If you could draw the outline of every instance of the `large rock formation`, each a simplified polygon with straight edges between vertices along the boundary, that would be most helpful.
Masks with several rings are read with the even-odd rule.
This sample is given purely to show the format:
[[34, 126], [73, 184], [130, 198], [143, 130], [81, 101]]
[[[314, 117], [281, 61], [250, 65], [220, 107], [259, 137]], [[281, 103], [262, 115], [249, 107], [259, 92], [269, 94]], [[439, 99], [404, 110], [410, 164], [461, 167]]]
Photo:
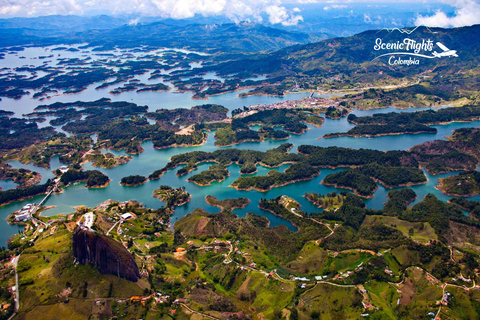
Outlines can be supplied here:
[[135, 282], [140, 278], [138, 267], [134, 259], [128, 250], [120, 243], [104, 235], [78, 228], [73, 235], [73, 254], [77, 261], [82, 264], [90, 264], [97, 268], [103, 274], [112, 274], [125, 279]]

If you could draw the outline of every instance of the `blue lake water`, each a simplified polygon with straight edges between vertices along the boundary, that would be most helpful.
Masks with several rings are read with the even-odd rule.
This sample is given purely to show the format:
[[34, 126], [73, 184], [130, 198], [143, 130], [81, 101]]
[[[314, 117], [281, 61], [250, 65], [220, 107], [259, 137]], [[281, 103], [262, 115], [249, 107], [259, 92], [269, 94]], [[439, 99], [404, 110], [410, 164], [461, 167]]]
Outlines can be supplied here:
[[[93, 208], [108, 199], [123, 201], [135, 199], [148, 207], [155, 208], [162, 207], [164, 203], [152, 197], [152, 191], [162, 185], [177, 187], [184, 186], [192, 196], [192, 200], [184, 206], [177, 208], [172, 218], [173, 223], [196, 208], [201, 208], [211, 213], [218, 212], [218, 208], [208, 205], [204, 199], [208, 195], [212, 195], [221, 200], [229, 198], [247, 197], [251, 202], [246, 208], [233, 211], [240, 216], [244, 216], [248, 211], [268, 217], [272, 226], [285, 224], [290, 228], [295, 229], [290, 223], [258, 208], [260, 198], [270, 199], [285, 194], [297, 200], [306, 212], [317, 212], [321, 210], [303, 198], [304, 192], [316, 192], [324, 194], [339, 190], [333, 187], [321, 185], [322, 180], [326, 175], [345, 169], [321, 169], [320, 175], [311, 180], [276, 188], [266, 192], [250, 191], [239, 191], [228, 186], [240, 176], [240, 167], [235, 164], [229, 165], [230, 176], [222, 182], [215, 182], [208, 186], [201, 187], [187, 181], [190, 176], [208, 168], [212, 164], [201, 164], [198, 169], [182, 177], [177, 177], [174, 170], [166, 172], [160, 180], [149, 181], [138, 187], [124, 187], [119, 184], [122, 177], [137, 174], [147, 176], [154, 171], [165, 166], [173, 155], [197, 150], [210, 151], [221, 149], [214, 145], [213, 133], [210, 133], [205, 145], [186, 148], [174, 148], [155, 150], [149, 140], [143, 143], [145, 151], [139, 155], [135, 155], [130, 163], [111, 169], [98, 169], [109, 176], [111, 182], [106, 188], [96, 189], [86, 189], [84, 182], [67, 187], [63, 193], [51, 196], [45, 205], [56, 207], [44, 212], [45, 217], [60, 214], [66, 215], [74, 211], [75, 206], [83, 205]], [[406, 150], [417, 144], [437, 139], [443, 139], [451, 134], [453, 130], [466, 127], [479, 127], [480, 121], [469, 123], [454, 123], [435, 127], [439, 131], [435, 134], [402, 135], [371, 138], [359, 138], [343, 137], [327, 139], [318, 139], [325, 134], [332, 132], [345, 132], [354, 126], [343, 118], [338, 120], [326, 119], [324, 125], [319, 128], [309, 126], [310, 130], [301, 135], [293, 135], [287, 140], [278, 141], [250, 142], [223, 148], [234, 148], [264, 151], [288, 142], [296, 146], [290, 151], [294, 153], [299, 145], [306, 144], [326, 147], [333, 146], [382, 150]], [[39, 104], [82, 100], [87, 101], [108, 97], [116, 101], [131, 101], [141, 105], [148, 105], [150, 109], [188, 107], [206, 102], [191, 100], [191, 93], [157, 92], [136, 93], [129, 92], [114, 96], [107, 94], [110, 89], [94, 90], [96, 83], [80, 94], [56, 96], [44, 103], [26, 96], [19, 100], [3, 99], [0, 103], [0, 109], [13, 110], [19, 115], [30, 112]], [[296, 93], [281, 97], [254, 96], [243, 98], [238, 97], [239, 91], [211, 97], [208, 102], [223, 105], [231, 110], [240, 107], [258, 104], [268, 104], [286, 100], [302, 99], [310, 93]], [[0, 224], [0, 243], [5, 243], [7, 239], [23, 228], [16, 226], [9, 226], [5, 220], [8, 215], [28, 203], [39, 202], [43, 197], [39, 196], [31, 199], [14, 203], [0, 207], [0, 218], [5, 222]], [[418, 195], [416, 202], [421, 201], [430, 192], [446, 202], [449, 198], [434, 188], [438, 179], [455, 173], [433, 176], [426, 173], [428, 180], [427, 184], [411, 187]], [[52, 159], [50, 169], [39, 168], [32, 165], [23, 165], [17, 161], [8, 162], [15, 168], [26, 168], [42, 173], [42, 183], [53, 177], [52, 171], [61, 165], [57, 156]], [[382, 208], [389, 190], [380, 185], [373, 198], [365, 201], [368, 207], [378, 209]], [[354, 110], [357, 117], [382, 112], [412, 112], [429, 108], [414, 108], [403, 110], [387, 108], [367, 111]], [[34, 53], [21, 51], [18, 55], [32, 57], [41, 52], [42, 48], [35, 48]], [[0, 187], [7, 189], [15, 187], [13, 181], [0, 181]], [[258, 166], [256, 175], [264, 175], [271, 169]], [[289, 165], [284, 165], [274, 169], [284, 171]], [[82, 166], [86, 169], [95, 169], [88, 163]], [[114, 151], [108, 151], [117, 155], [125, 153]], [[480, 201], [480, 195], [471, 199]], [[0, 60], [0, 66], [5, 65], [5, 61]], [[148, 74], [140, 77], [148, 78]]]

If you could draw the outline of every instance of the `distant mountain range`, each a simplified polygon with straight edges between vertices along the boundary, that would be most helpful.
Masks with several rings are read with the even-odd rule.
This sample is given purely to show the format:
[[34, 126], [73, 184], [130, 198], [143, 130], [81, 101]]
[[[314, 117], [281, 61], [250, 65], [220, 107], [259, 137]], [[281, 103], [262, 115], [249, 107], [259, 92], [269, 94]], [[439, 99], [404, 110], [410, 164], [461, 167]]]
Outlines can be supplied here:
[[158, 47], [168, 47], [185, 48], [209, 52], [255, 52], [269, 50], [275, 50], [297, 44], [305, 44], [334, 36], [326, 33], [319, 33], [314, 35], [298, 32], [292, 32], [252, 23], [189, 24], [185, 25], [178, 24], [174, 25], [161, 22], [156, 22], [145, 24], [129, 24], [124, 20], [107, 16], [101, 16], [89, 18], [72, 16], [72, 22], [66, 16], [55, 16], [48, 19], [41, 17], [33, 19], [17, 18], [0, 20], [0, 27], [1, 47], [29, 45], [42, 46], [58, 44], [88, 43], [93, 46], [100, 46], [104, 51], [116, 47], [136, 47], [143, 45]]
[[[466, 67], [473, 68], [479, 66], [480, 42], [473, 39], [480, 39], [480, 25], [449, 29], [419, 27], [411, 35], [394, 30], [376, 30], [366, 31], [350, 37], [329, 39], [303, 45], [297, 45], [281, 49], [275, 52], [266, 54], [259, 54], [253, 57], [227, 62], [211, 68], [223, 74], [233, 74], [237, 72], [243, 72], [281, 76], [291, 75], [318, 76], [326, 77], [333, 74], [343, 73], [351, 76], [355, 74], [366, 77], [372, 73], [386, 72], [395, 75], [404, 76], [410, 74], [417, 74], [428, 69], [445, 67], [452, 72], [462, 71]], [[403, 42], [406, 37], [421, 43], [430, 39], [432, 43], [432, 51], [420, 50], [425, 55], [432, 55], [433, 51], [444, 52], [437, 44], [438, 41], [450, 49], [457, 51], [458, 57], [426, 58], [418, 57], [420, 64], [409, 66], [395, 66], [385, 65], [388, 60], [388, 56], [371, 61], [382, 54], [403, 50], [387, 49], [374, 50], [376, 38], [381, 38], [383, 43], [392, 43]], [[408, 59], [408, 55], [401, 58]]]
[[110, 29], [121, 26], [127, 23], [129, 19], [104, 15], [94, 16], [78, 16], [70, 15], [68, 16], [57, 15], [43, 16], [32, 18], [21, 18], [21, 17], [5, 19], [0, 19], [0, 29], [22, 29], [39, 30], [43, 34], [57, 35], [75, 32], [80, 32], [95, 29], [99, 30], [106, 29]]

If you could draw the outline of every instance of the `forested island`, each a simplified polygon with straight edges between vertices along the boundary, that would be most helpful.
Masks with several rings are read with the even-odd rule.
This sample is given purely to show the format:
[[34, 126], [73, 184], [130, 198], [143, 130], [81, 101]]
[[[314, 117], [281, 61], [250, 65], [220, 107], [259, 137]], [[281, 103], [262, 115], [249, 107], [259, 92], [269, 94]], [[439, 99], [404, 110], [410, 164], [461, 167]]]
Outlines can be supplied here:
[[175, 168], [182, 164], [186, 164], [187, 166], [177, 171], [179, 173], [186, 174], [188, 170], [198, 164], [208, 162], [215, 162], [227, 166], [233, 163], [236, 163], [240, 165], [247, 163], [260, 164], [269, 167], [276, 167], [286, 163], [299, 161], [301, 157], [300, 155], [287, 153], [293, 146], [292, 144], [284, 143], [278, 147], [264, 152], [250, 150], [228, 149], [222, 149], [211, 152], [199, 151], [195, 151], [187, 153], [174, 155], [164, 168], [155, 171], [148, 176], [150, 180], [158, 179], [167, 171]]
[[[241, 164], [241, 174], [255, 173], [257, 164], [269, 167], [275, 167], [287, 163], [293, 164], [282, 173], [272, 170], [265, 176], [241, 177], [232, 183], [232, 187], [244, 190], [254, 189], [263, 191], [275, 187], [302, 180], [311, 179], [319, 173], [318, 168], [326, 167], [331, 168], [348, 167], [352, 169], [328, 175], [322, 183], [352, 190], [365, 197], [371, 197], [377, 188], [376, 181], [388, 188], [407, 186], [425, 183], [427, 179], [419, 166], [424, 166], [427, 171], [433, 174], [475, 168], [479, 164], [476, 140], [480, 133], [479, 129], [467, 129], [456, 130], [448, 141], [434, 141], [415, 146], [409, 151], [382, 151], [362, 149], [358, 150], [336, 147], [321, 147], [302, 145], [298, 147], [298, 154], [285, 153], [291, 148], [291, 144], [283, 144], [279, 147], [265, 152], [249, 150], [226, 149], [209, 152], [197, 151], [174, 156], [165, 167], [152, 173], [148, 179], [158, 179], [168, 170], [174, 169], [181, 164], [187, 165], [177, 171], [177, 175], [181, 176], [196, 168], [198, 164], [208, 162], [215, 162], [226, 167], [232, 163]], [[213, 178], [213, 172], [204, 171], [191, 180], [200, 180], [204, 183], [222, 178], [228, 173], [227, 169], [221, 169], [222, 175]], [[445, 150], [439, 153], [439, 146]], [[216, 169], [222, 168], [211, 166]]]
[[293, 164], [282, 173], [275, 170], [270, 170], [266, 176], [240, 177], [233, 182], [231, 186], [239, 190], [249, 190], [253, 189], [259, 191], [267, 191], [274, 187], [278, 187], [299, 181], [308, 180], [320, 174], [320, 171], [316, 168], [307, 164]]
[[16, 169], [12, 168], [9, 164], [3, 164], [0, 168], [0, 180], [12, 180], [18, 184], [17, 188], [21, 188], [31, 186], [36, 184], [40, 182], [42, 177], [38, 172], [32, 171], [24, 168]]
[[443, 108], [435, 111], [431, 110], [404, 113], [402, 112], [380, 113], [370, 116], [358, 117], [354, 114], [348, 115], [347, 120], [357, 125], [345, 133], [328, 133], [323, 137], [327, 138], [343, 136], [360, 137], [372, 137], [386, 135], [401, 134], [436, 133], [437, 129], [428, 126], [442, 124], [446, 124], [456, 121], [467, 122], [478, 120], [480, 116], [480, 106], [476, 105], [468, 105], [461, 107], [455, 107]]
[[97, 170], [85, 170], [70, 169], [61, 175], [60, 181], [66, 186], [73, 183], [80, 182], [86, 182], [86, 188], [102, 188], [107, 186], [110, 181], [108, 176]]
[[[265, 139], [272, 139], [276, 140], [287, 139], [291, 135], [288, 133], [299, 134], [304, 133], [308, 128], [305, 123], [321, 126], [324, 122], [324, 118], [311, 114], [312, 109], [287, 109], [257, 110], [243, 111], [240, 109], [232, 111], [232, 118], [231, 125], [223, 127], [215, 132], [216, 145], [221, 146], [227, 146], [241, 143], [249, 141], [262, 141]], [[249, 129], [253, 125], [261, 125], [260, 129], [256, 131]], [[272, 127], [281, 127], [283, 130], [277, 130]]]
[[84, 161], [88, 161], [92, 162], [92, 166], [97, 167], [108, 169], [116, 167], [127, 163], [134, 158], [131, 156], [127, 156], [121, 155], [116, 157], [111, 153], [102, 153], [98, 150], [91, 150], [83, 156]]
[[367, 165], [327, 175], [321, 183], [327, 185], [332, 185], [338, 188], [344, 188], [352, 190], [358, 195], [366, 197], [372, 197], [377, 188], [376, 182], [378, 182], [390, 189], [396, 187], [410, 186], [420, 184], [426, 183], [427, 179], [421, 169], [413, 167], [385, 167], [374, 164]]
[[0, 205], [4, 205], [12, 202], [26, 199], [42, 194], [46, 193], [48, 189], [54, 185], [53, 181], [48, 180], [45, 184], [29, 186], [28, 187], [12, 189], [3, 191], [0, 191]]
[[131, 186], [135, 187], [139, 186], [143, 184], [147, 181], [147, 178], [143, 176], [139, 175], [129, 175], [131, 176], [124, 177], [121, 179], [120, 184], [124, 186]]
[[225, 178], [229, 176], [229, 172], [225, 166], [221, 164], [213, 164], [206, 170], [192, 176], [187, 180], [201, 186], [205, 186], [210, 185], [213, 181], [222, 182]]
[[246, 198], [228, 199], [220, 201], [220, 200], [211, 195], [209, 195], [205, 197], [205, 201], [210, 205], [220, 208], [223, 211], [227, 211], [235, 209], [241, 209], [247, 206], [250, 202], [250, 200]]
[[177, 206], [181, 206], [189, 202], [191, 198], [191, 195], [185, 191], [185, 188], [173, 188], [162, 184], [159, 188], [153, 191], [153, 196], [161, 201], [165, 202], [165, 206], [168, 208], [176, 207]]
[[329, 193], [325, 195], [313, 192], [311, 193], [305, 192], [305, 198], [310, 201], [316, 205], [320, 208], [324, 208], [326, 210], [336, 210], [341, 207], [346, 198], [346, 192], [343, 191], [339, 193], [335, 192]]
[[451, 176], [446, 178], [439, 179], [439, 184], [436, 188], [440, 190], [445, 194], [450, 196], [465, 197], [471, 197], [480, 194], [480, 173], [476, 171], [468, 171], [460, 174]]

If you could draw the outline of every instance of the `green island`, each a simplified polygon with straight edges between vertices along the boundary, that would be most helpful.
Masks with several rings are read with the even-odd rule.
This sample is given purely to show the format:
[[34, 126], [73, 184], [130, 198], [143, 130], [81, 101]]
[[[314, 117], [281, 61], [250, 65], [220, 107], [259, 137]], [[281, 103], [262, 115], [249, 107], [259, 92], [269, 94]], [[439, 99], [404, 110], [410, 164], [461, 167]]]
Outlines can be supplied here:
[[62, 174], [60, 178], [60, 182], [67, 186], [70, 184], [80, 182], [86, 182], [86, 188], [102, 188], [107, 186], [110, 181], [108, 176], [97, 170], [85, 170], [70, 169]]
[[[312, 124], [319, 127], [323, 124], [324, 118], [312, 114], [313, 109], [301, 108], [303, 109], [288, 109], [254, 110], [246, 109], [237, 109], [232, 111], [232, 118], [231, 125], [221, 128], [215, 132], [216, 146], [227, 146], [241, 143], [249, 141], [262, 141], [266, 139], [272, 139], [277, 140], [286, 139], [290, 136], [289, 133], [298, 134], [304, 133], [308, 128], [304, 123]], [[261, 125], [260, 130], [256, 131], [249, 129], [253, 125]], [[274, 130], [274, 126], [280, 127], [284, 130]]]
[[147, 181], [147, 178], [143, 176], [139, 175], [129, 175], [131, 176], [124, 177], [121, 179], [120, 184], [126, 186], [131, 186], [135, 187], [139, 186], [143, 184]]
[[[319, 174], [318, 168], [326, 167], [330, 168], [349, 167], [353, 169], [331, 174], [324, 178], [323, 183], [353, 190], [364, 197], [371, 197], [377, 188], [376, 181], [388, 188], [392, 188], [426, 183], [426, 177], [419, 166], [423, 165], [428, 172], [435, 174], [452, 171], [473, 169], [479, 161], [476, 153], [465, 151], [466, 146], [478, 147], [471, 141], [466, 141], [466, 135], [480, 135], [480, 131], [475, 129], [466, 131], [460, 128], [452, 136], [449, 141], [434, 141], [415, 146], [409, 151], [389, 151], [385, 152], [365, 149], [358, 150], [336, 147], [321, 147], [302, 145], [298, 147], [298, 154], [285, 153], [291, 148], [291, 144], [283, 144], [279, 147], [265, 152], [232, 149], [209, 152], [197, 151], [173, 156], [170, 161], [165, 167], [150, 174], [149, 179], [158, 179], [167, 171], [173, 169], [182, 164], [187, 164], [177, 171], [177, 175], [181, 176], [197, 168], [198, 163], [215, 162], [226, 167], [232, 163], [242, 164], [241, 173], [246, 174], [255, 172], [257, 163], [268, 167], [276, 167], [288, 162], [293, 164], [282, 173], [272, 170], [265, 176], [240, 177], [232, 183], [232, 187], [243, 190], [253, 189], [263, 191], [297, 181], [310, 179]], [[214, 172], [205, 171], [190, 178], [202, 184], [225, 177], [229, 171], [220, 170], [221, 167], [213, 167]], [[448, 152], [438, 153], [438, 145], [443, 145]], [[222, 174], [215, 177], [217, 171]]]
[[44, 184], [39, 184], [26, 187], [22, 188], [18, 188], [0, 191], [0, 205], [4, 205], [12, 202], [30, 198], [38, 195], [46, 193], [49, 188], [53, 186], [53, 182], [49, 180]]
[[206, 170], [192, 176], [187, 180], [196, 184], [200, 186], [205, 186], [210, 185], [214, 181], [220, 182], [224, 180], [229, 176], [229, 172], [225, 166], [221, 164], [213, 164]]
[[171, 207], [181, 206], [187, 203], [191, 200], [191, 195], [183, 188], [173, 188], [162, 184], [159, 188], [153, 191], [153, 196], [161, 201], [165, 202], [167, 208], [173, 208]]
[[278, 147], [264, 152], [251, 150], [225, 149], [217, 150], [212, 152], [198, 151], [174, 155], [164, 168], [155, 171], [149, 175], [149, 179], [159, 179], [166, 171], [174, 169], [183, 164], [187, 165], [177, 171], [177, 175], [183, 175], [194, 169], [198, 164], [208, 162], [215, 162], [227, 166], [233, 163], [241, 165], [245, 163], [260, 164], [269, 167], [277, 167], [285, 163], [296, 162], [301, 158], [299, 155], [287, 153], [293, 146], [292, 144], [284, 143]]
[[209, 195], [205, 196], [205, 200], [208, 204], [219, 208], [223, 211], [227, 210], [240, 209], [241, 209], [247, 206], [250, 202], [250, 200], [246, 198], [228, 199], [223, 200], [219, 200], [213, 196]]
[[97, 167], [108, 169], [116, 167], [127, 163], [134, 158], [131, 156], [127, 156], [121, 155], [116, 157], [111, 153], [102, 153], [98, 150], [91, 150], [83, 156], [84, 161], [88, 161], [92, 162], [92, 166]]
[[329, 193], [325, 195], [318, 193], [313, 192], [311, 193], [305, 192], [305, 198], [310, 201], [316, 205], [320, 208], [323, 208], [328, 211], [331, 210], [336, 210], [341, 207], [346, 198], [346, 193], [343, 191], [339, 193], [335, 192]]
[[480, 173], [474, 171], [470, 171], [448, 177], [439, 179], [439, 183], [436, 188], [440, 190], [445, 194], [450, 196], [465, 197], [471, 197], [480, 194]]
[[231, 186], [239, 190], [249, 190], [253, 189], [259, 191], [267, 191], [274, 187], [278, 187], [299, 181], [308, 180], [320, 174], [320, 171], [316, 168], [310, 165], [302, 163], [294, 164], [289, 167], [282, 173], [272, 169], [265, 176], [240, 177], [233, 182]]
[[321, 183], [327, 185], [332, 185], [338, 188], [344, 188], [352, 190], [358, 195], [366, 197], [372, 197], [377, 188], [376, 182], [378, 182], [390, 189], [396, 187], [409, 186], [426, 183], [427, 179], [421, 169], [413, 167], [385, 167], [374, 164], [370, 164], [356, 168], [330, 174], [325, 177]]
[[0, 168], [0, 180], [12, 180], [18, 184], [17, 188], [21, 188], [35, 185], [41, 181], [41, 175], [37, 172], [22, 168], [18, 169], [12, 168], [9, 164], [4, 163]]
[[347, 120], [357, 125], [345, 133], [328, 133], [323, 137], [327, 138], [343, 136], [360, 137], [372, 137], [386, 135], [399, 134], [436, 133], [437, 129], [428, 126], [440, 124], [447, 124], [453, 122], [469, 122], [480, 119], [480, 106], [476, 105], [467, 105], [460, 107], [455, 107], [443, 108], [435, 111], [433, 110], [420, 111], [409, 113], [381, 113], [370, 116], [358, 117], [354, 114], [348, 115]]

